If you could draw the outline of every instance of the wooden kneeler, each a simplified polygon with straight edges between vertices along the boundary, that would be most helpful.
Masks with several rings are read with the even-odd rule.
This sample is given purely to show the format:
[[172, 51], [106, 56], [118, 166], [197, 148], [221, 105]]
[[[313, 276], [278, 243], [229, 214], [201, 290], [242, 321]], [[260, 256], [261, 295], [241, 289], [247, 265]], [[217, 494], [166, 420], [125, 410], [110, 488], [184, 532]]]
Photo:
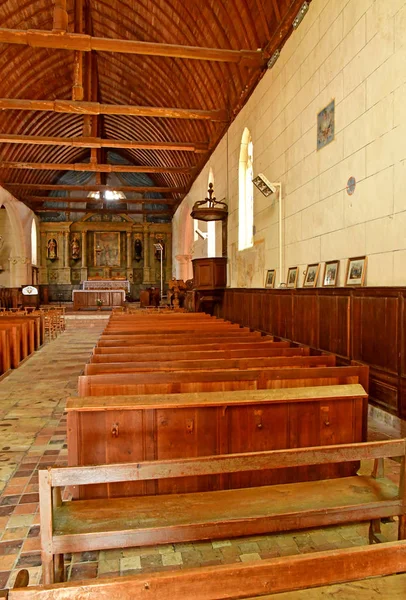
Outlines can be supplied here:
[[226, 600], [259, 596], [346, 582], [361, 580], [368, 577], [389, 575], [406, 571], [406, 541], [399, 541], [390, 543], [283, 557], [250, 563], [188, 569], [173, 572], [168, 571], [120, 577], [88, 580], [10, 590], [7, 596], [8, 600], [164, 600], [171, 598], [178, 600]]

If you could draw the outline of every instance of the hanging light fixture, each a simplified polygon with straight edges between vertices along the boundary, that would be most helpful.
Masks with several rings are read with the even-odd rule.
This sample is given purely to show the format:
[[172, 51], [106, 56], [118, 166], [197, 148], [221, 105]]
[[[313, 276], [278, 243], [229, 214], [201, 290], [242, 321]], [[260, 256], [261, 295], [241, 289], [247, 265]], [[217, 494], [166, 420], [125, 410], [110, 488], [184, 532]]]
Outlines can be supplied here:
[[197, 201], [193, 206], [190, 216], [194, 219], [207, 222], [210, 221], [218, 221], [225, 220], [228, 215], [228, 205], [223, 201], [217, 201], [215, 197], [213, 197], [214, 192], [212, 183], [209, 183], [208, 197], [201, 201]]

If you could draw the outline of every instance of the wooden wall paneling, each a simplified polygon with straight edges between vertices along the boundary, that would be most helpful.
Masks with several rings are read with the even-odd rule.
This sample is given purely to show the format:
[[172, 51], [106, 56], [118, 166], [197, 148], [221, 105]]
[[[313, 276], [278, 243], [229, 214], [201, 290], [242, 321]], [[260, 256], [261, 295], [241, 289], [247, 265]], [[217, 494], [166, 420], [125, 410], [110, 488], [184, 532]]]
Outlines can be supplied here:
[[399, 299], [398, 294], [389, 292], [380, 297], [375, 294], [365, 292], [360, 294], [355, 291], [352, 294], [353, 311], [352, 354], [353, 359], [361, 361], [388, 371], [392, 373], [398, 373], [398, 350], [399, 346], [398, 331], [398, 313]]
[[317, 290], [318, 306], [318, 323], [319, 333], [318, 337], [319, 341], [319, 349], [331, 352], [340, 356], [350, 359], [350, 308], [351, 304], [349, 295], [330, 290], [326, 291], [322, 290]]
[[[370, 366], [370, 377], [371, 399], [386, 410], [406, 419], [406, 288], [352, 288], [317, 288], [309, 290], [298, 289], [226, 289], [223, 317], [264, 332], [296, 342], [307, 344], [318, 350], [336, 353], [343, 364], [355, 360]], [[243, 308], [247, 305], [263, 312], [259, 318]], [[260, 302], [249, 303], [250, 296], [261, 298]]]
[[293, 307], [292, 332], [292, 339], [297, 342], [318, 348], [318, 333], [319, 325], [317, 316], [318, 296], [314, 291], [304, 290], [299, 294], [292, 295]]

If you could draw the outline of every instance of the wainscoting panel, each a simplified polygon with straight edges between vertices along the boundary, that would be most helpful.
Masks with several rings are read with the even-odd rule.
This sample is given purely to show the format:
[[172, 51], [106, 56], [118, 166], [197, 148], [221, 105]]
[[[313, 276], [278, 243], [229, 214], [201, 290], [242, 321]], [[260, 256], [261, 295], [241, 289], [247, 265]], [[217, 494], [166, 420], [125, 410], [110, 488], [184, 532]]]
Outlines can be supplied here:
[[226, 289], [221, 315], [225, 318], [242, 325], [299, 343], [308, 345], [316, 350], [331, 352], [337, 355], [340, 364], [347, 364], [354, 360], [370, 366], [370, 400], [386, 410], [406, 420], [406, 288], [378, 288], [366, 287], [362, 288], [269, 289]]

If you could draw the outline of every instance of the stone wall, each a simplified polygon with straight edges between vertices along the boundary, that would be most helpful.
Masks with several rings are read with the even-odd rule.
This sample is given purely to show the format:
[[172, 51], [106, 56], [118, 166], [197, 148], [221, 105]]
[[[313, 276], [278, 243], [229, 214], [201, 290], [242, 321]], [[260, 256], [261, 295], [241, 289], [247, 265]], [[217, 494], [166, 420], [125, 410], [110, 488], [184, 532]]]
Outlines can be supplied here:
[[[232, 124], [176, 214], [174, 221], [174, 256], [193, 256], [193, 223], [189, 215], [192, 203], [205, 197], [209, 168], [213, 169], [217, 199], [227, 198], [230, 212], [228, 227], [229, 286], [263, 287], [266, 269], [277, 269], [277, 282], [285, 281], [288, 266], [300, 266], [299, 286], [303, 280], [302, 272], [309, 263], [340, 259], [340, 285], [344, 284], [346, 262], [349, 257], [368, 255], [366, 285], [404, 285], [406, 278], [406, 125], [406, 0], [313, 0], [303, 21], [284, 46], [274, 67], [266, 72], [250, 99]], [[238, 252], [238, 168], [241, 139], [245, 126], [250, 130], [254, 147], [254, 174], [263, 173], [271, 182], [281, 182], [283, 191], [283, 258], [281, 275], [279, 261], [279, 202], [254, 190], [254, 246], [246, 250]], [[335, 100], [335, 134], [332, 142], [317, 151], [317, 114]], [[355, 179], [355, 191], [347, 186], [351, 177]]]

